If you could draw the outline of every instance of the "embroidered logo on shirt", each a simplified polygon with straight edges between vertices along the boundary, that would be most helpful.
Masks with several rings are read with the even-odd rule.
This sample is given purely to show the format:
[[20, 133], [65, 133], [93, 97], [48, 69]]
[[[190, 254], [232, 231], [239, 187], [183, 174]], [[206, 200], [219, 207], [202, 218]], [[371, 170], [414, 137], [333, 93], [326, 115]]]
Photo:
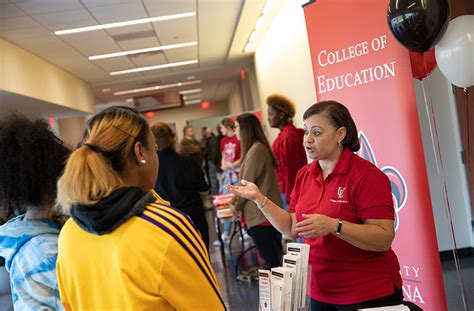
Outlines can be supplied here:
[[344, 195], [346, 191], [346, 187], [338, 186], [338, 189], [336, 195], [338, 196], [334, 199], [330, 199], [331, 202], [336, 203], [348, 203], [348, 201], [344, 199]]

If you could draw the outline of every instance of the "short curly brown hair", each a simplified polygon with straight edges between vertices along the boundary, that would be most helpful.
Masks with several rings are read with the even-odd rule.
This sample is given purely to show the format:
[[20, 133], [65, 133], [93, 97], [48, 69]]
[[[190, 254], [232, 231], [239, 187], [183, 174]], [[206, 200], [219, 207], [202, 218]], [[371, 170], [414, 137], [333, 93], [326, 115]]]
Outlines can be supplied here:
[[279, 94], [273, 94], [269, 96], [268, 96], [266, 100], [267, 105], [272, 107], [277, 110], [280, 111], [285, 114], [286, 117], [291, 119], [295, 116], [296, 108], [295, 110], [295, 105], [290, 99], [283, 95]]

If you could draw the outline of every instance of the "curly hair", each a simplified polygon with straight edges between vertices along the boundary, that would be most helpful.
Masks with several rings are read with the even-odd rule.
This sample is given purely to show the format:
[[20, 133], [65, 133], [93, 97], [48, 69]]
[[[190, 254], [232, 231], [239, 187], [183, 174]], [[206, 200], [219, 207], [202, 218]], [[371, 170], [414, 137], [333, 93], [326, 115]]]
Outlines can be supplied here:
[[41, 210], [53, 207], [57, 191], [56, 183], [63, 169], [70, 151], [51, 130], [47, 122], [41, 119], [31, 119], [19, 114], [10, 114], [0, 120], [0, 176], [0, 203], [7, 218], [15, 214], [20, 214], [31, 208]]
[[290, 99], [285, 96], [278, 94], [273, 94], [269, 96], [268, 96], [266, 100], [267, 105], [272, 107], [283, 113], [284, 113], [287, 118], [291, 119], [295, 116], [296, 108], [295, 110], [295, 105]]

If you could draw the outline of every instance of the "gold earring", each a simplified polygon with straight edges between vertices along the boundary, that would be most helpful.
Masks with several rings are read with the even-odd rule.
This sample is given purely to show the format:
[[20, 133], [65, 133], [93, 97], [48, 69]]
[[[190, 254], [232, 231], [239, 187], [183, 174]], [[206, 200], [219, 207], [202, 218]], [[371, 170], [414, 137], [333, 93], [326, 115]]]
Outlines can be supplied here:
[[141, 165], [142, 164], [146, 164], [146, 160], [145, 159], [141, 159], [143, 160], [140, 160]]

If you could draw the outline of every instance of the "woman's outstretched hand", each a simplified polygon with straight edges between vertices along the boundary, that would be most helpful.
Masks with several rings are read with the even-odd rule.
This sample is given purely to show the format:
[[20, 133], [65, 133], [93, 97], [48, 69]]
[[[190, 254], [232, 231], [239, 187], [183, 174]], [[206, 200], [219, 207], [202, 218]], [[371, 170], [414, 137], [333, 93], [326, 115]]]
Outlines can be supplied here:
[[225, 188], [231, 191], [236, 196], [255, 201], [261, 194], [258, 187], [253, 183], [242, 179], [241, 182], [241, 186], [227, 185], [226, 184]]

